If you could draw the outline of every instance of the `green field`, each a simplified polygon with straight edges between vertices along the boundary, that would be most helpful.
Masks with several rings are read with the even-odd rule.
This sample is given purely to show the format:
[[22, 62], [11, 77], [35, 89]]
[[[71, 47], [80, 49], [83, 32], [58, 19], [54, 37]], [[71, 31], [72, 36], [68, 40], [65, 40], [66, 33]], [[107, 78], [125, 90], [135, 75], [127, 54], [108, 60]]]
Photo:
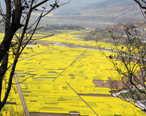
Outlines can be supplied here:
[[[69, 31], [67, 32], [63, 31], [59, 31], [61, 32], [52, 37], [39, 40], [36, 47], [27, 47], [24, 52], [21, 56], [16, 69], [17, 76], [20, 82], [23, 81], [20, 85], [28, 108], [29, 112], [52, 113], [59, 113], [68, 114], [71, 112], [79, 112], [83, 116], [97, 116], [95, 115], [104, 116], [144, 116], [145, 114], [139, 109], [132, 105], [132, 104], [110, 96], [110, 88], [100, 87], [96, 87], [92, 80], [103, 80], [105, 84], [109, 77], [115, 78], [120, 75], [115, 71], [113, 66], [103, 54], [101, 51], [97, 50], [83, 48], [73, 47], [69, 47], [53, 45], [49, 42], [59, 42], [67, 44], [86, 46], [92, 47], [97, 46], [97, 42], [91, 41], [83, 41], [82, 37], [86, 31]], [[18, 94], [13, 88], [8, 101], [12, 102], [16, 102], [16, 104], [10, 105], [9, 104], [5, 106], [6, 111], [2, 111], [2, 114], [7, 116], [12, 115], [12, 111], [16, 114], [20, 113], [23, 114], [23, 110], [21, 104]], [[99, 41], [98, 45], [107, 49], [114, 47], [110, 44], [106, 44]], [[48, 46], [39, 45], [44, 42], [48, 44]], [[103, 52], [107, 55], [110, 55], [110, 52]], [[43, 33], [34, 36], [43, 36]], [[16, 89], [15, 84], [14, 87]], [[103, 95], [102, 97], [99, 95]], [[6, 81], [7, 83], [7, 76]]]

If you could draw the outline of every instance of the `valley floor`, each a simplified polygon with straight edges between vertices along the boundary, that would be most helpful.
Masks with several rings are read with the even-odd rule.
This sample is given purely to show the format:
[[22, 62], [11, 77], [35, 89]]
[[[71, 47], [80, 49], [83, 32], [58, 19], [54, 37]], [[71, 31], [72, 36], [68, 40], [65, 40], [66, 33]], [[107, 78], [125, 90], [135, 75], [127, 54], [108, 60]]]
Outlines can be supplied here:
[[[146, 114], [136, 107], [129, 102], [126, 102], [118, 98], [112, 97], [111, 95], [109, 86], [103, 86], [107, 84], [110, 76], [116, 79], [116, 77], [118, 74], [114, 69], [113, 65], [107, 59], [102, 52], [106, 53], [108, 55], [112, 54], [107, 51], [99, 51], [97, 47], [97, 43], [93, 41], [84, 41], [83, 38], [84, 34], [88, 32], [84, 30], [81, 31], [62, 31], [54, 36], [49, 38], [45, 38], [38, 41], [36, 45], [31, 45], [26, 48], [24, 52], [21, 56], [17, 65], [16, 72], [17, 77], [20, 83], [20, 85], [27, 107], [29, 112], [31, 116], [69, 116], [69, 114], [78, 114], [82, 116], [142, 116], [146, 115]], [[15, 85], [14, 85], [8, 100], [8, 102], [14, 103], [16, 104], [7, 104], [2, 111], [2, 115], [11, 116], [20, 116], [24, 114], [23, 110], [19, 96], [18, 91]], [[98, 45], [103, 49], [109, 50], [113, 45], [107, 43], [99, 42]], [[35, 34], [36, 38], [44, 35], [48, 33]], [[97, 86], [95, 82], [102, 83], [100, 86]], [[57, 43], [61, 43], [60, 45], [55, 44]], [[7, 77], [6, 80], [7, 83]], [[5, 90], [2, 91], [5, 92]]]

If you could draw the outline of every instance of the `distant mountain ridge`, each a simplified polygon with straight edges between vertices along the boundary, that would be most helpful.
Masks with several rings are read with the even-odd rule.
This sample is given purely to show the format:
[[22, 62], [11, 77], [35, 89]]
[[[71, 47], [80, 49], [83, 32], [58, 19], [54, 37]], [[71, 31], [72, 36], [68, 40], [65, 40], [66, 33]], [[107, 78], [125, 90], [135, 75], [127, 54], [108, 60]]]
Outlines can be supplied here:
[[[131, 21], [138, 21], [145, 20], [142, 15], [138, 6], [134, 1], [135, 0], [70, 0], [60, 0], [60, 2], [65, 3], [69, 1], [71, 2], [69, 3], [64, 5], [55, 10], [49, 15], [48, 16], [43, 18], [45, 21], [42, 22], [42, 24], [51, 24], [68, 25], [78, 25], [82, 27], [91, 28], [104, 28], [109, 25], [126, 22]], [[38, 16], [36, 11], [36, 15], [35, 13], [33, 13], [32, 20], [33, 20]], [[50, 0], [51, 4], [54, 0]]]
[[[137, 4], [134, 1], [130, 0], [98, 0], [100, 1], [96, 0], [70, 0], [72, 1], [68, 4], [57, 10], [54, 14], [55, 15], [98, 15], [99, 13], [106, 14], [107, 14], [108, 9], [109, 10], [114, 9], [114, 12], [118, 14], [120, 11], [120, 9], [121, 9], [122, 12], [137, 10], [138, 10]], [[115, 8], [119, 8], [117, 7], [121, 8], [119, 9], [116, 11], [115, 12]], [[101, 10], [103, 11], [100, 11]]]
[[[134, 1], [135, 0], [71, 0], [71, 2], [70, 3], [63, 6], [53, 12], [53, 16], [57, 17], [57, 21], [58, 19], [60, 21], [62, 18], [64, 22], [73, 22], [78, 24], [79, 25], [84, 26], [88, 23], [89, 25], [92, 24], [91, 26], [86, 26], [89, 27], [94, 28], [100, 25], [101, 25], [100, 28], [108, 26], [106, 25], [121, 23], [131, 21], [138, 21], [144, 20], [144, 17], [143, 17], [139, 7]], [[63, 0], [64, 2], [67, 0]]]

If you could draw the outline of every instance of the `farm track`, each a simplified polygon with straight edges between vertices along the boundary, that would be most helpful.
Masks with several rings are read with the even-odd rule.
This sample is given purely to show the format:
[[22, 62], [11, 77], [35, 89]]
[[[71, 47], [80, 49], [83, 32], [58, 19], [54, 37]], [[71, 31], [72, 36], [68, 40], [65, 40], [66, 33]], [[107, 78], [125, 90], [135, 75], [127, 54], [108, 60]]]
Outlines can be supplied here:
[[18, 79], [16, 74], [14, 74], [14, 77], [17, 88], [19, 95], [19, 96], [21, 100], [21, 102], [25, 116], [30, 116], [26, 103], [22, 92], [21, 89], [21, 87], [20, 87]]
[[107, 94], [79, 94], [77, 95], [84, 96], [90, 96], [103, 97], [114, 97], [111, 95], [107, 95], [109, 94], [105, 95]]
[[77, 94], [79, 98], [91, 109], [96, 116], [98, 116], [98, 115], [94, 110], [82, 97], [71, 87], [69, 83], [66, 82], [69, 87], [76, 93], [76, 96]]
[[77, 114], [57, 114], [53, 113], [55, 114], [51, 113], [30, 113], [30, 116], [81, 116]]

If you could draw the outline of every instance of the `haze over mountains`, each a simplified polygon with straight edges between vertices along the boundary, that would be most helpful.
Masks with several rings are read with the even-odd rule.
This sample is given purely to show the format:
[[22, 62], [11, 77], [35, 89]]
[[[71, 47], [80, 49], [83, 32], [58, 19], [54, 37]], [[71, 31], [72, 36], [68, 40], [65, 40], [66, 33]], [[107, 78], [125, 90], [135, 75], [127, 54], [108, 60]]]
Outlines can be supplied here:
[[[96, 16], [94, 15], [99, 15], [100, 13], [105, 14], [110, 13], [108, 12], [112, 10], [112, 12], [109, 12], [113, 14], [113, 10], [115, 13], [122, 12], [126, 12], [134, 10], [137, 10], [136, 3], [132, 0], [71, 0], [70, 3], [63, 6], [59, 9], [56, 11], [58, 12], [54, 14], [57, 15], [92, 15]], [[63, 0], [63, 2], [65, 2], [68, 0]], [[114, 9], [117, 8], [116, 10]]]
[[[104, 0], [89, 0], [91, 1], [87, 0], [71, 0], [70, 3], [67, 4], [58, 9], [56, 13], [54, 14], [57, 15], [73, 15], [82, 14], [83, 12], [86, 8], [87, 7], [89, 6], [87, 5], [90, 5], [102, 2], [102, 1], [106, 1]], [[70, 0], [62, 0], [62, 2], [66, 3], [66, 2]], [[88, 7], [87, 10], [89, 9]]]
[[[71, 0], [71, 2], [70, 3], [63, 6], [53, 12], [53, 17], [49, 20], [54, 19], [54, 20], [55, 23], [60, 22], [60, 24], [68, 23], [69, 24], [75, 24], [91, 28], [100, 28], [104, 27], [108, 25], [126, 22], [128, 21], [143, 20], [145, 20], [144, 19], [137, 4], [132, 0]], [[66, 2], [68, 0], [62, 0], [62, 2]]]
[[[51, 12], [51, 16], [46, 17], [43, 22], [43, 24], [47, 23], [48, 24], [58, 24], [62, 25], [63, 24], [74, 25], [78, 25], [89, 28], [103, 28], [108, 25], [126, 22], [128, 21], [143, 20], [145, 20], [144, 19], [137, 4], [133, 1], [135, 0], [70, 0], [60, 0], [60, 2], [64, 3], [69, 1], [71, 2], [67, 4], [62, 6], [58, 9], [54, 10], [56, 11]], [[35, 16], [33, 17], [34, 19], [36, 14], [32, 14]], [[52, 1], [49, 2], [53, 2], [53, 0]]]

